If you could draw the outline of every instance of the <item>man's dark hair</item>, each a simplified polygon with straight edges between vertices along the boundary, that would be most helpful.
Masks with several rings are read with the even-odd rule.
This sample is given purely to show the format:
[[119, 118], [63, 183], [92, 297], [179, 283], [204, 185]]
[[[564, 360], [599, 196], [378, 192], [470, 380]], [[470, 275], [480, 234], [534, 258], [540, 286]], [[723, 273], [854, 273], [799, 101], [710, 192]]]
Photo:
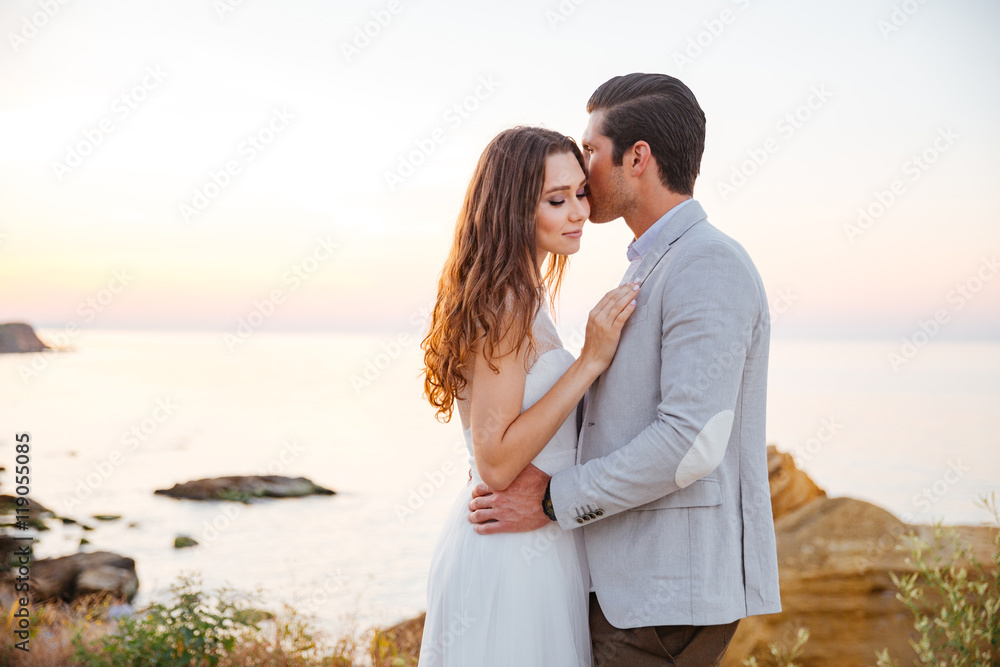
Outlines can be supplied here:
[[587, 105], [588, 114], [598, 110], [604, 110], [601, 132], [613, 141], [613, 159], [615, 164], [622, 164], [624, 152], [639, 141], [646, 141], [657, 164], [661, 180], [666, 187], [679, 194], [692, 195], [695, 181], [699, 173], [705, 138], [705, 116], [691, 90], [678, 79], [664, 74], [635, 73], [612, 78], [600, 86], [592, 95]]

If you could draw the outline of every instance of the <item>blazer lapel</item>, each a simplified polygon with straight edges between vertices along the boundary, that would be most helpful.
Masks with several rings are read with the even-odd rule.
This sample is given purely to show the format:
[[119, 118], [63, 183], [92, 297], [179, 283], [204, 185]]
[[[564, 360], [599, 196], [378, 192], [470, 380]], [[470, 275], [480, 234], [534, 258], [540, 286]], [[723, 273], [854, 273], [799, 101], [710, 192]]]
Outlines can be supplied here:
[[698, 201], [691, 201], [672, 217], [658, 235], [653, 244], [641, 261], [631, 279], [644, 282], [653, 269], [668, 251], [671, 245], [693, 226], [699, 222], [707, 219], [707, 215]]

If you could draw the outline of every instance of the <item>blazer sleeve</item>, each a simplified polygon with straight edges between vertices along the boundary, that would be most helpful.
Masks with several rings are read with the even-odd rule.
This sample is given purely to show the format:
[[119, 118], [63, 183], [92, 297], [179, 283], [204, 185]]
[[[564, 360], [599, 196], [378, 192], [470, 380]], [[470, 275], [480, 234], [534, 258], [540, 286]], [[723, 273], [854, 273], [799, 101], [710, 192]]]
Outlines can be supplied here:
[[660, 400], [655, 420], [632, 439], [611, 454], [562, 470], [551, 479], [551, 495], [557, 519], [563, 528], [578, 528], [576, 507], [595, 506], [604, 512], [592, 522], [664, 497], [711, 473], [722, 462], [731, 434], [745, 361], [755, 336], [766, 319], [766, 302], [756, 271], [742, 250], [723, 241], [710, 240], [688, 247], [672, 263], [661, 294]]

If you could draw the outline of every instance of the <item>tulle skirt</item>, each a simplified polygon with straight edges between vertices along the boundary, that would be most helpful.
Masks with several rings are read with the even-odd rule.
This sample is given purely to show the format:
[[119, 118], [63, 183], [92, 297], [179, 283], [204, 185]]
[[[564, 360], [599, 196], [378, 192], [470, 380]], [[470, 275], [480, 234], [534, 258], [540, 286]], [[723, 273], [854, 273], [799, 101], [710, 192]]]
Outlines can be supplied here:
[[542, 529], [525, 533], [478, 535], [466, 518], [473, 483], [457, 497], [435, 548], [428, 580], [428, 606], [419, 661], [420, 667], [591, 667], [591, 650], [588, 620], [589, 578], [580, 530], [564, 531], [554, 523]]

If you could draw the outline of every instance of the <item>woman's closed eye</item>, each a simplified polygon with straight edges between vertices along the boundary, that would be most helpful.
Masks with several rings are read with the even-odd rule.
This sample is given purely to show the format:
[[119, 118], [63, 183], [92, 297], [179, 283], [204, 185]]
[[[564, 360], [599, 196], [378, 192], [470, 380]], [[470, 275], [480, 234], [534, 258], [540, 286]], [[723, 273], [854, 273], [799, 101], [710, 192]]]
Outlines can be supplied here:
[[[575, 196], [579, 199], [585, 199], [589, 194], [589, 188], [585, 187], [581, 187], [577, 192]], [[558, 199], [554, 199], [548, 200], [548, 203], [553, 206], [556, 207], [560, 206], [566, 202], [565, 198], [560, 198]]]

